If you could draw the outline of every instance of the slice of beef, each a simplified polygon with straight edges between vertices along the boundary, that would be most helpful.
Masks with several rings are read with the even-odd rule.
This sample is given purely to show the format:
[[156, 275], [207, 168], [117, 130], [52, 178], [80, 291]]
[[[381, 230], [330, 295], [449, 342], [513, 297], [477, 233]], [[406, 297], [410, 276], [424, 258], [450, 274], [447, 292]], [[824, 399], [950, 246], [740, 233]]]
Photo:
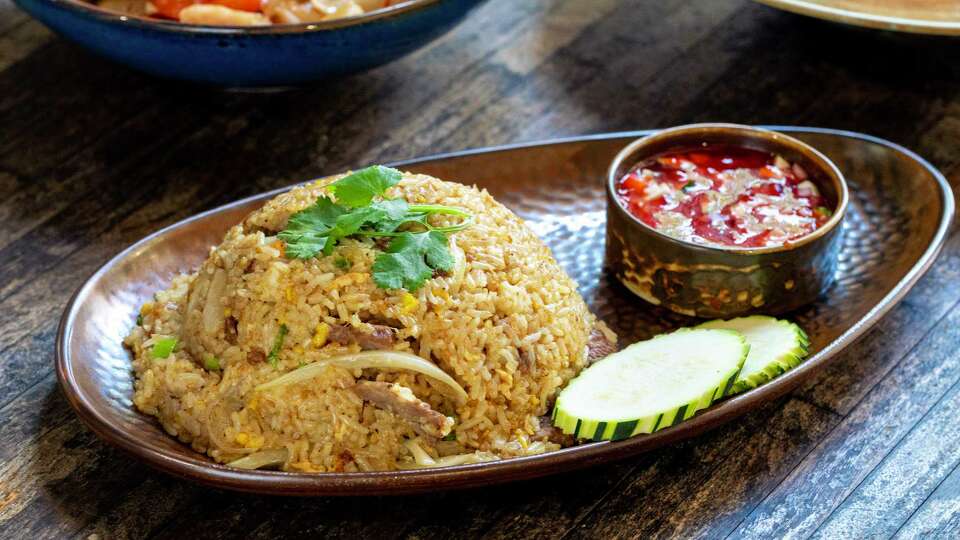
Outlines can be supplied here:
[[225, 332], [225, 340], [232, 345], [236, 345], [238, 338], [238, 320], [232, 316], [226, 317], [224, 326]]
[[409, 423], [417, 433], [430, 437], [441, 438], [449, 434], [454, 424], [453, 419], [435, 411], [426, 403], [417, 398], [409, 388], [393, 383], [369, 381], [359, 381], [352, 389], [358, 396], [376, 406], [394, 413]]
[[616, 344], [610, 341], [602, 331], [595, 327], [594, 328], [588, 338], [587, 353], [587, 366], [591, 365], [597, 361], [617, 351]]
[[348, 345], [355, 343], [365, 350], [388, 350], [393, 348], [397, 341], [396, 329], [389, 326], [372, 324], [373, 332], [367, 333], [359, 329], [349, 325], [340, 325], [334, 324], [330, 328], [328, 339], [342, 345]]

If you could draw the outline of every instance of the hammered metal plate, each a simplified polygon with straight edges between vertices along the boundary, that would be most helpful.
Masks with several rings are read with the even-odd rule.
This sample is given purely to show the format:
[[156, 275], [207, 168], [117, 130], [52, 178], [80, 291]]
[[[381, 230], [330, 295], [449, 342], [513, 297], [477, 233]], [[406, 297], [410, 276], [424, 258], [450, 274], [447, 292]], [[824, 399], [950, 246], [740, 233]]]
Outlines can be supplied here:
[[[617, 443], [592, 443], [538, 456], [443, 469], [376, 473], [318, 474], [234, 470], [214, 463], [166, 434], [154, 420], [133, 410], [130, 356], [120, 342], [133, 323], [139, 306], [179, 273], [196, 268], [229, 227], [282, 189], [237, 202], [185, 220], [142, 240], [107, 263], [74, 295], [62, 319], [57, 346], [57, 372], [66, 396], [81, 418], [101, 437], [164, 471], [212, 485], [254, 492], [307, 495], [391, 494], [471, 487], [546, 475], [633, 455], [703, 432], [753, 409], [791, 390], [866, 331], [903, 296], [930, 265], [941, 248], [953, 215], [953, 196], [943, 176], [915, 154], [886, 141], [855, 133], [775, 126], [807, 142], [830, 157], [844, 173], [852, 191], [836, 285], [817, 302], [791, 315], [810, 334], [812, 357], [796, 369], [762, 387], [720, 403], [677, 426]], [[562, 266], [578, 282], [588, 305], [628, 343], [694, 322], [641, 302], [602, 270], [605, 217], [604, 179], [607, 166], [618, 150], [646, 131], [603, 135], [456, 153], [394, 164], [405, 169], [483, 187], [526, 220], [549, 245]]]

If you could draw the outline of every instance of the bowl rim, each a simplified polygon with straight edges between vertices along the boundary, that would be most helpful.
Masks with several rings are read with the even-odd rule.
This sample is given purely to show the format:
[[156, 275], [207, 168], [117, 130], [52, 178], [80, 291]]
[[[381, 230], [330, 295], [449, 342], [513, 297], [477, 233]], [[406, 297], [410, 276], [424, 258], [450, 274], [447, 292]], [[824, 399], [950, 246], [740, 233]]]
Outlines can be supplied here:
[[359, 15], [311, 23], [273, 24], [266, 26], [241, 26], [188, 24], [170, 20], [158, 19], [132, 14], [127, 14], [102, 8], [86, 0], [35, 0], [64, 8], [101, 22], [120, 24], [131, 28], [194, 35], [214, 34], [219, 37], [259, 35], [273, 35], [302, 34], [334, 30], [361, 25], [424, 9], [449, 0], [406, 0], [391, 6], [375, 10]]
[[[772, 129], [732, 123], [718, 123], [712, 122], [680, 125], [660, 130], [634, 140], [622, 149], [613, 159], [607, 171], [606, 188], [610, 208], [615, 208], [631, 222], [661, 239], [685, 248], [715, 253], [739, 255], [756, 255], [792, 251], [827, 235], [842, 224], [849, 201], [849, 189], [844, 175], [830, 159], [814, 147], [794, 137]], [[797, 239], [783, 244], [761, 247], [744, 247], [701, 244], [673, 237], [650, 226], [633, 215], [622, 203], [617, 193], [618, 170], [629, 159], [637, 163], [637, 153], [642, 147], [699, 132], [706, 131], [711, 136], [739, 135], [769, 144], [791, 147], [812, 157], [823, 173], [836, 184], [838, 200], [833, 215], [824, 225]], [[608, 221], [609, 228], [612, 221]]]

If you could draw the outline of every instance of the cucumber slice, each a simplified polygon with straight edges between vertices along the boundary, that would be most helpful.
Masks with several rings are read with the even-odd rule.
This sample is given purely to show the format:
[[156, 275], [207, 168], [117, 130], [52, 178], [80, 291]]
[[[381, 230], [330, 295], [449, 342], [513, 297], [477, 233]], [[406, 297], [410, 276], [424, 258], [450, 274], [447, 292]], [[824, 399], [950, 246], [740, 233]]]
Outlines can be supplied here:
[[736, 331], [742, 333], [750, 346], [750, 351], [742, 369], [732, 389], [733, 395], [762, 385], [798, 365], [806, 357], [809, 339], [800, 327], [791, 322], [770, 317], [757, 315], [727, 320], [716, 320], [702, 324], [697, 328], [723, 329]]
[[554, 424], [564, 432], [578, 438], [619, 440], [641, 433], [650, 433], [683, 421], [729, 392], [746, 358], [749, 348], [742, 334], [727, 330], [701, 329], [682, 329], [645, 341], [636, 343], [603, 359], [581, 372], [559, 395], [553, 413]]

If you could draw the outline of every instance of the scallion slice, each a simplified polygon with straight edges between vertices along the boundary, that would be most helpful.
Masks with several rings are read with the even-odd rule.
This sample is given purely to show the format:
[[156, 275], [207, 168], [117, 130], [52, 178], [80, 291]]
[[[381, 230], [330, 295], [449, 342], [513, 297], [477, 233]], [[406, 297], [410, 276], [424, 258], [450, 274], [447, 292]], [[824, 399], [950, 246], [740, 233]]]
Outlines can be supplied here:
[[162, 337], [164, 338], [159, 338], [154, 341], [151, 352], [154, 359], [165, 359], [173, 352], [179, 340], [175, 337]]
[[342, 355], [318, 361], [292, 371], [269, 382], [257, 386], [256, 390], [261, 391], [268, 390], [306, 381], [319, 375], [329, 364], [350, 369], [362, 368], [370, 368], [413, 371], [424, 375], [440, 383], [450, 397], [455, 399], [459, 403], [465, 403], [468, 397], [467, 393], [459, 383], [436, 365], [418, 356], [412, 354], [394, 351], [366, 351], [358, 353]]

